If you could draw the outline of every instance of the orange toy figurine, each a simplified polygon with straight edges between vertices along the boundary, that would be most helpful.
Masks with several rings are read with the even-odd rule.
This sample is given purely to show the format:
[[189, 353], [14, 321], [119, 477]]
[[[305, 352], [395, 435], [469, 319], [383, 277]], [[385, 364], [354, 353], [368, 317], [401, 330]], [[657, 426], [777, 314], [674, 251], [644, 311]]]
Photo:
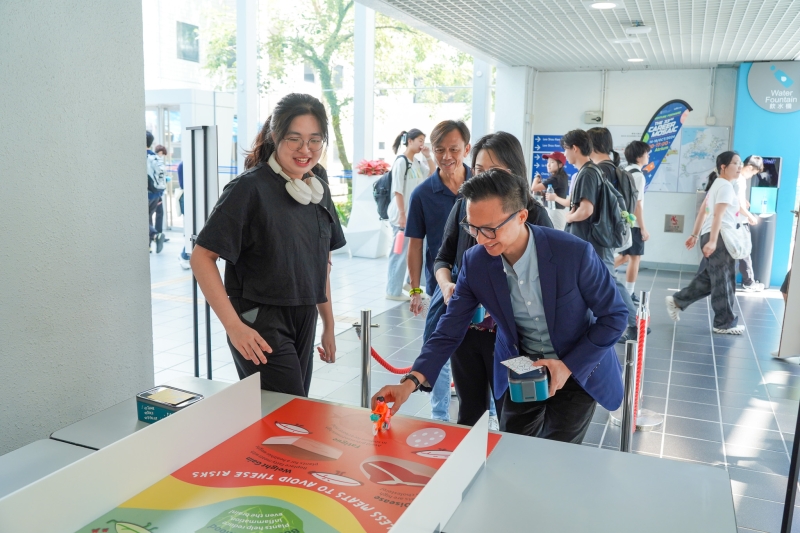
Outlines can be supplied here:
[[376, 405], [372, 412], [370, 418], [373, 423], [373, 436], [377, 435], [382, 430], [390, 430], [391, 411], [385, 402], [384, 397], [380, 396], [376, 400]]

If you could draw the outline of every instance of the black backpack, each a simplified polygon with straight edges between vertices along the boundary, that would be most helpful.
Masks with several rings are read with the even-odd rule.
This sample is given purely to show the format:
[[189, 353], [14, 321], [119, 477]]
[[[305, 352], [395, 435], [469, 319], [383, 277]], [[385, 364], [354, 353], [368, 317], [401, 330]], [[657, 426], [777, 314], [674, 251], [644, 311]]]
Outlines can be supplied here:
[[[392, 168], [382, 175], [373, 185], [373, 196], [377, 205], [377, 209], [380, 220], [389, 220], [388, 207], [392, 199]], [[400, 155], [398, 158], [402, 157], [406, 162], [406, 174], [411, 167], [411, 163], [405, 155]]]
[[599, 175], [600, 185], [598, 189], [598, 200], [592, 216], [590, 235], [593, 243], [600, 247], [613, 249], [621, 247], [627, 242], [630, 227], [622, 214], [624, 210], [625, 202], [621, 194], [605, 177], [603, 172], [598, 168], [594, 171]]
[[614, 165], [612, 161], [607, 160], [599, 163], [599, 165], [612, 165], [614, 169], [616, 179], [611, 181], [611, 185], [619, 192], [625, 204], [620, 206], [623, 210], [633, 214], [635, 210], [638, 197], [638, 193], [633, 176], [626, 170]]

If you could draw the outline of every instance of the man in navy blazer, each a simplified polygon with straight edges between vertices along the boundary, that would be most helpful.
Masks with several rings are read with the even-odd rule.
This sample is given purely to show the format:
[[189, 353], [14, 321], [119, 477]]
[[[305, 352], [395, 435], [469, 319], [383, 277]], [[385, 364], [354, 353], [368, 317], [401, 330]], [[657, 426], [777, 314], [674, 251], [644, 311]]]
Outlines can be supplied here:
[[[400, 385], [385, 386], [373, 397], [383, 396], [397, 411], [415, 389], [427, 390], [436, 380], [442, 367], [462, 341], [478, 304], [482, 304], [497, 323], [493, 379], [495, 396], [503, 405], [500, 430], [580, 444], [588, 428], [597, 402], [610, 411], [619, 408], [623, 394], [621, 368], [614, 347], [627, 325], [627, 309], [608, 270], [589, 243], [564, 232], [526, 224], [527, 183], [524, 179], [500, 170], [491, 170], [469, 180], [460, 190], [467, 201], [467, 218], [461, 225], [474, 236], [479, 244], [466, 252], [456, 287], [445, 314], [413, 365], [412, 371], [401, 379]], [[550, 378], [549, 398], [543, 401], [518, 403], [510, 399], [507, 368], [499, 363], [522, 354], [539, 356], [534, 365], [547, 367]]]

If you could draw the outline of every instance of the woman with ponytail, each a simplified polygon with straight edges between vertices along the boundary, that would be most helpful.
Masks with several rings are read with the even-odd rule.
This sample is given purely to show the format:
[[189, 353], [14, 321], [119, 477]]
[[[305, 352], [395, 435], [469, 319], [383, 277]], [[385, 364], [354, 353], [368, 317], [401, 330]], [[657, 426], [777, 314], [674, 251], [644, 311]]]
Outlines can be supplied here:
[[741, 335], [745, 328], [741, 325], [737, 325], [738, 317], [734, 312], [736, 280], [735, 261], [728, 251], [721, 233], [722, 229], [736, 230], [745, 218], [739, 214], [739, 199], [733, 184], [738, 178], [742, 167], [742, 161], [736, 152], [728, 151], [719, 155], [716, 160], [716, 171], [709, 175], [705, 203], [706, 207], [697, 217], [692, 234], [686, 241], [686, 249], [692, 249], [699, 241], [702, 248], [703, 258], [697, 273], [689, 285], [666, 299], [667, 310], [671, 318], [676, 321], [680, 319], [679, 313], [697, 300], [711, 296], [711, 306], [715, 314], [713, 328], [714, 333], [724, 334]]
[[[257, 136], [245, 162], [246, 170], [227, 185], [197, 239], [191, 258], [191, 267], [205, 297], [225, 328], [236, 368], [241, 379], [259, 372], [262, 389], [302, 396], [308, 396], [310, 360], [313, 349], [317, 315], [322, 317], [323, 329], [320, 353], [322, 360], [331, 363], [335, 361], [334, 321], [330, 298], [329, 264], [331, 251], [343, 247], [345, 241], [327, 184], [318, 178], [318, 163], [327, 140], [328, 120], [322, 102], [309, 95], [293, 93], [281, 99]], [[225, 260], [224, 284], [215, 263], [220, 257]]]
[[[392, 183], [391, 193], [392, 197], [388, 209], [389, 222], [393, 230], [393, 244], [398, 237], [398, 233], [405, 231], [406, 221], [406, 211], [410, 202], [411, 193], [436, 167], [431, 157], [430, 148], [425, 146], [425, 134], [420, 130], [415, 128], [408, 131], [402, 131], [395, 140], [392, 147], [395, 154], [402, 148], [403, 152], [397, 156], [391, 169]], [[396, 252], [394, 244], [390, 250], [386, 299], [407, 301], [411, 298], [403, 293], [403, 286], [407, 271], [406, 261], [409, 242], [408, 238], [404, 238], [401, 252]], [[425, 162], [416, 156], [421, 153]]]

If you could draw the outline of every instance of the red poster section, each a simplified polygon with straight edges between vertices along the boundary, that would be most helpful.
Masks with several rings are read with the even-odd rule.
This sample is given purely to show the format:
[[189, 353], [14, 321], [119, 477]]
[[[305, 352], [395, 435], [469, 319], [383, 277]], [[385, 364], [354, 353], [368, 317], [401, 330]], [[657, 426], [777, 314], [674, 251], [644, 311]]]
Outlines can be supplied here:
[[[174, 473], [173, 477], [193, 485], [221, 488], [238, 488], [268, 485], [300, 488], [331, 499], [346, 507], [366, 531], [386, 531], [400, 516], [465, 436], [468, 429], [401, 417], [392, 418], [390, 430], [373, 435], [369, 415], [362, 410], [299, 399], [295, 399]], [[489, 454], [500, 439], [499, 435], [489, 434]]]

